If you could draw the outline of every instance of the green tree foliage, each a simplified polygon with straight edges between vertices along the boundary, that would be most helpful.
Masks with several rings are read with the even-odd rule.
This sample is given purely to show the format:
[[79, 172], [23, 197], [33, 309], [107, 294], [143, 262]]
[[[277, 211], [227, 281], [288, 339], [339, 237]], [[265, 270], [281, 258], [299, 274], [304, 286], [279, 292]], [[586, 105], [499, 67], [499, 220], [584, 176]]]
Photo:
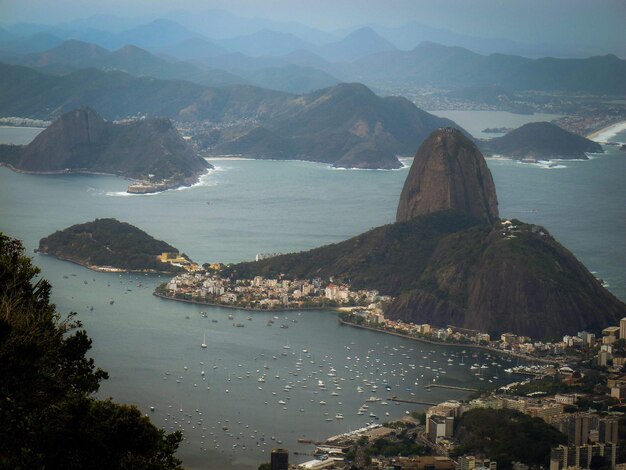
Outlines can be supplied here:
[[539, 465], [548, 466], [551, 448], [559, 444], [565, 444], [567, 440], [566, 436], [539, 418], [533, 418], [515, 410], [474, 409], [467, 412], [463, 415], [456, 426], [455, 436], [461, 444], [455, 449], [455, 455], [474, 454], [483, 455], [498, 462], [498, 469], [509, 470], [513, 461], [518, 461], [531, 465]]
[[63, 319], [50, 302], [51, 286], [47, 281], [38, 277], [39, 271], [24, 254], [23, 244], [0, 233], [0, 423], [0, 469], [62, 468], [67, 469], [178, 469], [181, 462], [173, 456], [183, 436], [179, 433], [167, 434], [153, 425], [137, 408], [94, 399], [91, 395], [98, 390], [100, 381], [107, 378], [107, 373], [96, 367], [93, 360], [86, 357], [92, 341], [72, 314]]
[[383, 456], [385, 457], [400, 456], [428, 455], [431, 451], [415, 441], [415, 437], [407, 433], [405, 429], [398, 435], [396, 439], [382, 438], [377, 438], [367, 450], [367, 454], [370, 456]]
[[40, 251], [79, 263], [100, 266], [112, 266], [120, 269], [135, 270], [147, 270], [179, 272], [184, 269], [169, 264], [160, 262], [156, 257], [164, 252], [178, 252], [177, 249], [163, 241], [157, 240], [133, 225], [110, 218], [104, 218], [81, 224], [74, 225], [64, 230], [56, 232], [40, 240], [39, 247]]

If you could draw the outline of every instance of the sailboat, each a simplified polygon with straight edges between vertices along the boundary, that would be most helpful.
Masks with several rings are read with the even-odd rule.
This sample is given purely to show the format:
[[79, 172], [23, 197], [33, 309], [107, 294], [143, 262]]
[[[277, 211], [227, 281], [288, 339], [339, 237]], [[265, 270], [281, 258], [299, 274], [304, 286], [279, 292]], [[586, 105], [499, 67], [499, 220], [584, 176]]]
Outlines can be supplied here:
[[203, 348], [207, 348], [206, 339], [206, 334], [204, 334], [204, 338], [202, 343], [201, 346]]

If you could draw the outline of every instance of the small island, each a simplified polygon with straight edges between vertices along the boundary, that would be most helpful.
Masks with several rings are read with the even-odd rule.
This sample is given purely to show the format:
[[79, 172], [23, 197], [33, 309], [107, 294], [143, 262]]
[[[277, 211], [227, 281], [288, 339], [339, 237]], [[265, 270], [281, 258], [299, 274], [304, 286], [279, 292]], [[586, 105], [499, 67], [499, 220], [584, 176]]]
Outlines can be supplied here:
[[200, 269], [185, 255], [180, 255], [178, 250], [164, 241], [157, 240], [133, 225], [110, 218], [104, 218], [81, 224], [74, 225], [64, 230], [56, 232], [40, 240], [37, 252], [52, 255], [62, 260], [70, 261], [96, 271], [113, 272], [178, 273]]
[[526, 124], [509, 132], [504, 136], [491, 139], [480, 143], [481, 150], [486, 154], [504, 156], [525, 162], [535, 162], [540, 160], [563, 159], [588, 159], [587, 153], [603, 153], [602, 146], [598, 143], [567, 131], [556, 125], [548, 122], [537, 122]]
[[0, 145], [0, 164], [19, 172], [46, 174], [71, 173], [89, 173], [118, 175], [135, 181], [128, 189], [129, 193], [139, 194], [152, 193], [195, 184], [203, 174], [213, 167], [207, 161], [196, 154], [176, 130], [169, 119], [158, 118], [133, 120], [117, 123], [106, 121], [91, 108], [85, 107], [63, 114], [28, 145]]

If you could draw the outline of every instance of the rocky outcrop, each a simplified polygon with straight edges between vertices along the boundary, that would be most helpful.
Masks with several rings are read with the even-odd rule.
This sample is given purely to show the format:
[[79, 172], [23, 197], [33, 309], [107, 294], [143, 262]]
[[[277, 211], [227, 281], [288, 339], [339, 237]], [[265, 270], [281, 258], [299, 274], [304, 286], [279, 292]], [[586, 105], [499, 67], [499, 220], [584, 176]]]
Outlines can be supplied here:
[[23, 148], [19, 168], [24, 171], [43, 172], [49, 172], [62, 170], [66, 168], [71, 168], [77, 164], [86, 167], [94, 163], [98, 153], [87, 151], [100, 143], [107, 127], [107, 123], [94, 111], [90, 108], [82, 108], [67, 113], [56, 120], [44, 131], [37, 136], [31, 143]]
[[403, 188], [397, 210], [396, 222], [404, 222], [421, 215], [451, 209], [457, 209], [468, 213], [480, 220], [491, 223], [498, 219], [497, 197], [492, 177], [481, 153], [471, 140], [458, 130], [450, 128], [441, 128], [430, 135], [418, 149]]
[[486, 153], [506, 156], [514, 159], [529, 160], [572, 159], [588, 159], [586, 153], [603, 153], [602, 145], [583, 137], [572, 133], [554, 124], [547, 122], [536, 122], [526, 124], [507, 133], [506, 135], [483, 142], [481, 146]]
[[38, 173], [89, 172], [113, 174], [143, 181], [147, 184], [167, 189], [191, 184], [211, 166], [194, 152], [178, 133], [169, 119], [157, 118], [140, 120], [117, 124], [103, 120], [93, 109], [85, 107], [64, 114], [26, 146], [0, 146], [0, 161], [19, 171]]

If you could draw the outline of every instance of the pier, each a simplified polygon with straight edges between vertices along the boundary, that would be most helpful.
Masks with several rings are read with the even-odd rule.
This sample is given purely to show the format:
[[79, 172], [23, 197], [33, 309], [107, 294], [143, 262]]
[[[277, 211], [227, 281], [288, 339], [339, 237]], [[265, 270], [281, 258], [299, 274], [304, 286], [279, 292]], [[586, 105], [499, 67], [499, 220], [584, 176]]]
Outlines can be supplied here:
[[410, 400], [395, 398], [389, 398], [388, 400], [401, 403], [405, 403], [422, 405], [435, 406], [438, 404], [436, 403], [428, 402], [424, 401]]
[[454, 390], [475, 392], [480, 390], [474, 388], [464, 387], [446, 385], [438, 384], [430, 384], [423, 387], [427, 389], [436, 388], [441, 388]]

